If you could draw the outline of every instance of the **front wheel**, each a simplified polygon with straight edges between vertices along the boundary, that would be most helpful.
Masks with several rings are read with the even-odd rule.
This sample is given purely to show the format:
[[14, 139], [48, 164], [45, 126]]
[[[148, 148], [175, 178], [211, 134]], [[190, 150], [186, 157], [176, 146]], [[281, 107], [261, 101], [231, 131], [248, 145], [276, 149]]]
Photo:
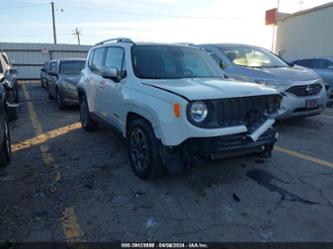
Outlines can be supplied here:
[[129, 152], [130, 162], [135, 174], [139, 177], [143, 179], [154, 178], [160, 177], [163, 172], [163, 165], [160, 156], [156, 139], [153, 130], [151, 126], [146, 120], [142, 119], [137, 119], [132, 122], [129, 127], [128, 136]]
[[19, 91], [17, 83], [16, 83], [13, 89], [13, 91], [14, 99], [15, 103], [19, 103]]
[[47, 87], [48, 97], [49, 99], [53, 99], [53, 97], [50, 91], [50, 87], [48, 85]]
[[12, 156], [11, 147], [11, 146], [10, 132], [7, 118], [5, 115], [4, 126], [3, 143], [0, 148], [0, 166], [7, 166], [10, 161]]
[[58, 90], [57, 88], [56, 91], [56, 102], [59, 110], [64, 110], [66, 108], [65, 104], [62, 99], [62, 97], [59, 91]]
[[8, 107], [7, 105], [7, 111], [8, 119], [9, 121], [13, 121], [17, 119], [17, 108], [15, 107]]
[[97, 129], [98, 125], [94, 120], [92, 120], [90, 116], [88, 104], [85, 96], [81, 96], [80, 99], [80, 121], [83, 129], [89, 132], [91, 132]]

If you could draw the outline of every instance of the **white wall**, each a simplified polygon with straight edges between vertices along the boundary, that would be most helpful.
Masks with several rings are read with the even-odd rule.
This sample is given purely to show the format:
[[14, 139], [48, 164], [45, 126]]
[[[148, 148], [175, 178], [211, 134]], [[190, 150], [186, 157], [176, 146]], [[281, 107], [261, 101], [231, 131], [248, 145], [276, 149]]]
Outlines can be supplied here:
[[304, 14], [292, 16], [278, 21], [277, 36], [275, 50], [275, 52], [287, 60], [295, 59], [301, 57], [328, 56], [333, 56], [333, 3], [324, 8], [318, 9], [314, 11], [304, 11]]
[[40, 70], [43, 64], [47, 61], [51, 59], [64, 58], [85, 58], [89, 49], [92, 47], [85, 45], [80, 45], [57, 44], [45, 44], [23, 43], [0, 43], [0, 49], [5, 51], [12, 63], [14, 68], [18, 71], [17, 77], [20, 79], [35, 79], [39, 78], [40, 74]]

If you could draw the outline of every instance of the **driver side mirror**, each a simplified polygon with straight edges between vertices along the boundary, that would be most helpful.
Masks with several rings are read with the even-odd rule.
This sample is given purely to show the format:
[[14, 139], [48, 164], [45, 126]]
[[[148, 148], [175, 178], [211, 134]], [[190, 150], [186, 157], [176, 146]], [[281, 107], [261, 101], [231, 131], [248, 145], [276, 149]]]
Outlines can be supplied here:
[[221, 60], [219, 64], [219, 65], [221, 69], [225, 69], [227, 66], [228, 65]]
[[49, 75], [53, 76], [57, 76], [57, 73], [56, 72], [51, 70], [49, 73]]
[[121, 79], [122, 78], [121, 75], [120, 70], [119, 72], [117, 68], [109, 67], [103, 67], [101, 71], [101, 75], [103, 78], [110, 79], [116, 82], [119, 82]]

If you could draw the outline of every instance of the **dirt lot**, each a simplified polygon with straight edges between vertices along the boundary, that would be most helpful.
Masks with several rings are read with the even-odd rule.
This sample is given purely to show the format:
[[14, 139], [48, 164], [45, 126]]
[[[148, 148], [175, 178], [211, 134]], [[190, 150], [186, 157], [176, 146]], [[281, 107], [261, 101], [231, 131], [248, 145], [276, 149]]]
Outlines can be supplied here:
[[243, 157], [220, 161], [201, 167], [188, 169], [183, 176], [175, 177], [167, 176], [157, 181], [145, 182], [139, 179], [132, 173], [128, 160], [126, 142], [117, 134], [107, 128], [102, 127], [96, 132], [90, 134], [80, 129], [78, 108], [59, 112], [54, 101], [48, 99], [46, 91], [37, 83], [25, 82], [21, 87], [21, 103], [18, 120], [11, 123], [13, 150], [13, 160], [7, 168], [0, 169], [0, 240], [29, 241], [142, 241], [150, 240], [171, 241], [333, 241], [332, 231], [333, 215], [333, 110], [328, 110], [322, 115], [301, 120], [288, 121], [280, 124], [280, 137], [272, 158], [263, 160], [251, 157]]

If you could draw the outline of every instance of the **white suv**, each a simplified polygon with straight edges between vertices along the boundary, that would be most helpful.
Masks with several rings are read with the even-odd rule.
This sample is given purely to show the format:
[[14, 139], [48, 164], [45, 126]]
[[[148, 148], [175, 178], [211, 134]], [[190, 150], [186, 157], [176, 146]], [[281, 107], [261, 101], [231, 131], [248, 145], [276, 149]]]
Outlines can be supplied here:
[[107, 123], [119, 130], [128, 141], [130, 162], [135, 173], [142, 178], [150, 178], [159, 175], [164, 167], [170, 172], [179, 173], [185, 165], [190, 165], [207, 158], [215, 159], [243, 154], [257, 153], [269, 156], [276, 140], [277, 135], [273, 125], [278, 114], [281, 98], [276, 90], [252, 83], [245, 84], [225, 79], [216, 64], [206, 52], [198, 48], [185, 45], [140, 43], [135, 43], [126, 38], [108, 40], [97, 44], [90, 51], [78, 85], [78, 92], [80, 103], [80, 119], [83, 128], [88, 131], [92, 131], [96, 129], [99, 122]]

